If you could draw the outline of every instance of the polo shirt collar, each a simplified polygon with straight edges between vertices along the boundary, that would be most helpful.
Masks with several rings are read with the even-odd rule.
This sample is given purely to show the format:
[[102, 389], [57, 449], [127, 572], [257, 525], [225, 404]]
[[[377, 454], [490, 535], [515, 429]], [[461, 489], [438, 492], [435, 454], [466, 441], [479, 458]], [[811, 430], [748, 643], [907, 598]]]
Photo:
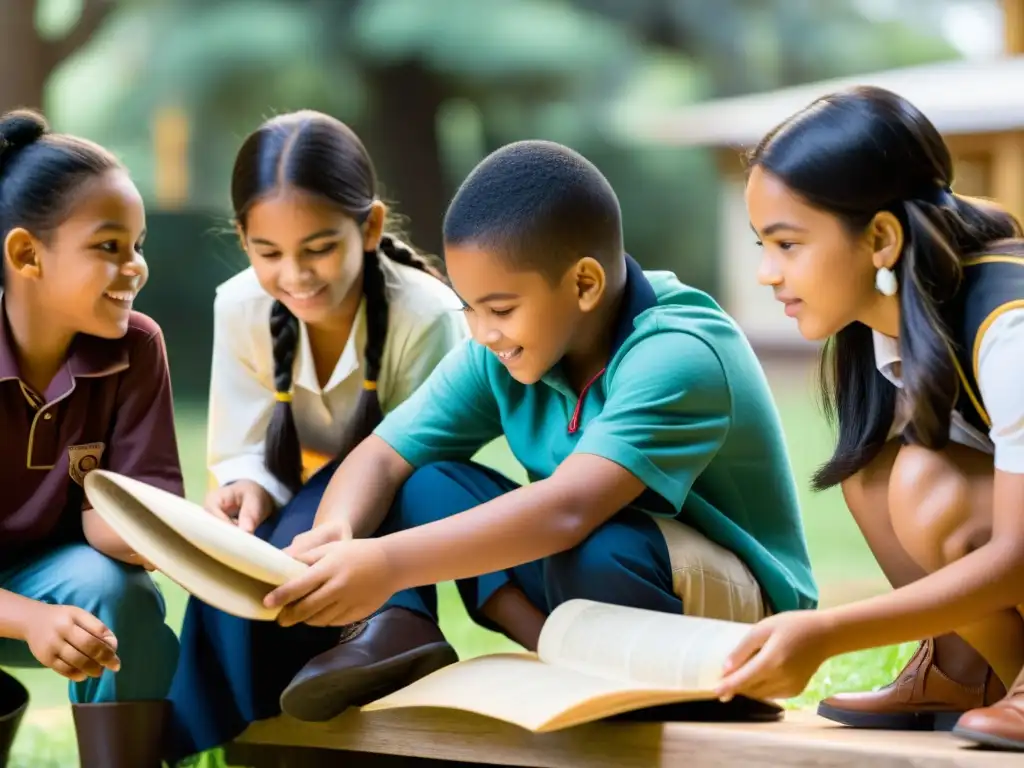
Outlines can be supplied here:
[[359, 350], [357, 345], [362, 333], [365, 317], [365, 298], [363, 298], [356, 313], [348, 338], [341, 354], [325, 386], [321, 387], [316, 369], [309, 332], [305, 323], [299, 321], [299, 336], [295, 367], [296, 373], [293, 384], [315, 394], [325, 394], [331, 392], [359, 370], [361, 364]]
[[[657, 297], [640, 264], [626, 253], [626, 279], [623, 298], [615, 322], [612, 346], [609, 356], [609, 361], [615, 356], [635, 329], [634, 323], [637, 317], [645, 311], [658, 305]], [[568, 388], [560, 371], [560, 366], [557, 366], [542, 377], [544, 383], [568, 394]], [[577, 412], [588, 389], [603, 375], [605, 368], [603, 367], [584, 387], [578, 398]]]
[[646, 277], [641, 266], [637, 261], [627, 254], [625, 258], [626, 262], [626, 281], [624, 298], [617, 318], [610, 358], [616, 354], [635, 329], [634, 324], [637, 317], [645, 311], [657, 306], [657, 297], [655, 291]]
[[[60, 369], [48, 388], [46, 395], [49, 401], [51, 392], [58, 396], [70, 389], [72, 378], [108, 376], [128, 368], [129, 360], [126, 345], [119, 339], [106, 339], [80, 334], [73, 341], [66, 364]], [[20, 371], [7, 316], [4, 294], [0, 290], [0, 381], [20, 378]]]

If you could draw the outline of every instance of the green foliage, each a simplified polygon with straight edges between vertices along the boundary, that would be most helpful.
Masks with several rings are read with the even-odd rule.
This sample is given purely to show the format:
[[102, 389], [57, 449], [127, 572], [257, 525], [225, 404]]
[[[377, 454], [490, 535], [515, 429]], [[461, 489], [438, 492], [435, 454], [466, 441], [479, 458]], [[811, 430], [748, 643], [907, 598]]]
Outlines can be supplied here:
[[360, 4], [353, 18], [353, 31], [359, 50], [368, 64], [378, 65], [413, 59], [444, 75], [490, 86], [510, 85], [520, 80], [583, 78], [629, 56], [633, 43], [628, 30], [594, 14], [590, 14], [569, 3], [555, 3], [542, 0], [435, 0], [426, 4], [420, 0], [377, 0]]
[[[720, 0], [710, 14], [705, 4], [652, 0], [345, 0], [178, 0], [164, 3], [121, 0], [121, 8], [88, 47], [52, 79], [50, 100], [58, 127], [79, 131], [113, 147], [128, 163], [146, 197], [155, 191], [152, 122], [160, 107], [177, 106], [189, 115], [191, 206], [225, 211], [231, 162], [242, 137], [269, 115], [306, 106], [331, 112], [368, 136], [388, 189], [409, 204], [408, 180], [399, 178], [415, 135], [423, 136], [417, 151], [437, 153], [446, 162], [443, 189], [416, 188], [416, 194], [444, 200], [482, 154], [509, 140], [539, 136], [565, 141], [600, 162], [622, 197], [630, 246], [653, 265], [679, 269], [685, 279], [703, 287], [715, 287], [717, 173], [709, 158], [700, 154], [621, 146], [605, 129], [610, 115], [678, 107], [711, 94], [741, 92], [955, 56], [950, 43], [898, 21], [871, 22], [857, 12], [852, 1]], [[437, 114], [403, 111], [402, 94], [373, 92], [376, 72], [412, 61], [427, 69], [427, 86], [439, 89]], [[413, 130], [402, 133], [403, 148], [383, 144], [374, 126], [391, 119], [412, 120]], [[420, 233], [440, 222], [410, 222]]]

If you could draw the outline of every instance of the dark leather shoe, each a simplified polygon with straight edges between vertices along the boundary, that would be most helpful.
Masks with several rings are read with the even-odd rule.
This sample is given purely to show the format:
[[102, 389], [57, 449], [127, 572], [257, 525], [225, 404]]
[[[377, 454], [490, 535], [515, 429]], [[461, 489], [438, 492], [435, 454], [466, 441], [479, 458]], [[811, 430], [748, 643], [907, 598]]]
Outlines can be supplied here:
[[953, 730], [953, 735], [976, 744], [1004, 750], [1024, 751], [1024, 671], [1022, 671], [1006, 697], [991, 706], [971, 710], [961, 717]]
[[934, 644], [931, 639], [921, 643], [914, 655], [893, 683], [876, 691], [869, 692], [838, 694], [821, 702], [818, 708], [819, 716], [851, 727], [902, 730], [951, 730], [964, 712], [996, 702], [1005, 695], [1005, 688], [989, 668], [984, 686], [967, 687], [946, 676], [934, 663]]
[[5, 768], [8, 762], [10, 751], [22, 719], [29, 703], [29, 694], [26, 688], [15, 678], [0, 670], [0, 768]]
[[72, 711], [78, 743], [81, 768], [161, 768], [164, 764], [161, 758], [164, 732], [169, 705], [166, 700], [151, 700], [90, 704], [72, 704]]
[[441, 668], [459, 661], [455, 650], [446, 640], [436, 623], [412, 611], [397, 607], [388, 609], [358, 625], [343, 637], [337, 646], [315, 657], [300, 670], [280, 697], [280, 705], [283, 712], [297, 719], [307, 721], [322, 721], [331, 719], [351, 706], [359, 706], [389, 694]]

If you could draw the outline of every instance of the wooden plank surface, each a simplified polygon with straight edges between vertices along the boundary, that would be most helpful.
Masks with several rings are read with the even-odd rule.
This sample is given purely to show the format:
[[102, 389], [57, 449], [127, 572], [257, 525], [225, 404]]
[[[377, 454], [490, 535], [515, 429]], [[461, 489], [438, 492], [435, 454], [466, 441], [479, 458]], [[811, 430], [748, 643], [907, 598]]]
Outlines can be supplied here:
[[479, 764], [549, 768], [695, 768], [793, 766], [824, 768], [1022, 768], [1024, 759], [1020, 753], [982, 751], [945, 733], [873, 731], [842, 728], [806, 712], [788, 712], [782, 721], [763, 723], [686, 723], [598, 722], [548, 734], [533, 734], [513, 726], [478, 716], [446, 710], [423, 709], [364, 713], [352, 710], [327, 723], [303, 723], [284, 717], [253, 724], [239, 740], [243, 744], [303, 747], [470, 762]]

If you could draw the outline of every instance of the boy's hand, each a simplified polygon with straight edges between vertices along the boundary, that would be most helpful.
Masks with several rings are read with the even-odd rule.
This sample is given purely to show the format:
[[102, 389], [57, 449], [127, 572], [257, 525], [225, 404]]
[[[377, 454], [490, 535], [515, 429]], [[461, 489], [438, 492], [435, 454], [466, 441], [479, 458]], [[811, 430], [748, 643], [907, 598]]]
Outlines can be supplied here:
[[74, 682], [81, 682], [90, 677], [99, 677], [106, 668], [117, 673], [120, 668], [120, 660], [116, 654], [117, 640], [113, 633], [99, 619], [82, 609], [72, 606], [35, 603], [26, 616], [25, 639], [34, 657], [42, 664]]
[[317, 550], [325, 544], [342, 541], [347, 541], [353, 538], [353, 530], [347, 521], [337, 521], [315, 526], [310, 530], [296, 536], [288, 547], [284, 549], [285, 553], [304, 562], [312, 562], [304, 559], [307, 553]]
[[350, 539], [329, 542], [304, 552], [296, 558], [311, 565], [307, 572], [271, 592], [264, 600], [264, 605], [271, 609], [284, 606], [278, 617], [278, 623], [287, 627], [301, 622], [315, 626], [335, 626], [348, 624], [366, 618], [383, 605], [397, 591], [392, 584], [392, 570], [379, 539]]
[[745, 638], [726, 660], [723, 671], [724, 676], [715, 691], [720, 700], [727, 701], [737, 694], [759, 699], [779, 699], [790, 698], [801, 694], [816, 671], [829, 655], [826, 649], [829, 630], [828, 624], [820, 611], [789, 611], [768, 618], [756, 624]]
[[249, 480], [240, 480], [213, 490], [208, 493], [204, 502], [204, 508], [213, 514], [234, 523], [245, 532], [252, 533], [274, 512], [274, 502], [268, 492], [259, 484]]

